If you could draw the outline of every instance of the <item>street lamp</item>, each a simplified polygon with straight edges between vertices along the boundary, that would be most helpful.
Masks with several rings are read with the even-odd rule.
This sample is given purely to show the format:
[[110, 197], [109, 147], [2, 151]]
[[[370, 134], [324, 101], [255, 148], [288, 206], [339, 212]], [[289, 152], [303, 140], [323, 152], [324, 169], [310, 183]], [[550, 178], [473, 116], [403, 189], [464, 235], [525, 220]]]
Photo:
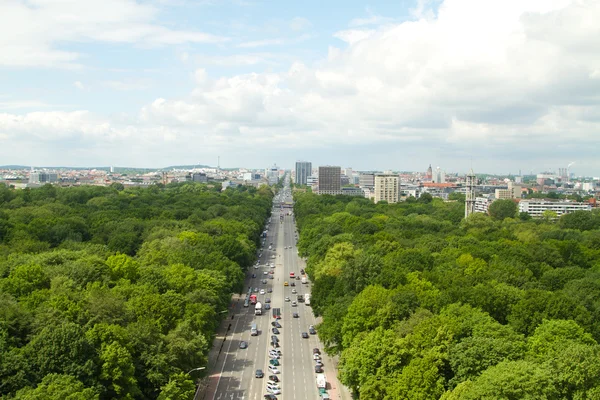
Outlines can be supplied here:
[[200, 367], [192, 369], [186, 373], [189, 375], [192, 372], [206, 369], [206, 367]]

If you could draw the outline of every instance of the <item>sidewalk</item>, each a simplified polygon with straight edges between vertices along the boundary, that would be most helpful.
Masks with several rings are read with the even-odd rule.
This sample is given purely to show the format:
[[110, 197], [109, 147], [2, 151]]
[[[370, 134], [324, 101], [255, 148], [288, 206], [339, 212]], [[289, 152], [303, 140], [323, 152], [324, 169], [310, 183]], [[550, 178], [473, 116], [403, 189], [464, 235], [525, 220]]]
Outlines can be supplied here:
[[[220, 373], [217, 367], [218, 361], [224, 346], [229, 329], [228, 329], [233, 320], [236, 308], [241, 298], [239, 294], [233, 294], [230, 306], [228, 310], [228, 316], [222, 320], [218, 328], [210, 349], [208, 354], [207, 375], [199, 385], [194, 397], [194, 400], [212, 400], [216, 391]], [[203, 383], [206, 385], [203, 388]]]

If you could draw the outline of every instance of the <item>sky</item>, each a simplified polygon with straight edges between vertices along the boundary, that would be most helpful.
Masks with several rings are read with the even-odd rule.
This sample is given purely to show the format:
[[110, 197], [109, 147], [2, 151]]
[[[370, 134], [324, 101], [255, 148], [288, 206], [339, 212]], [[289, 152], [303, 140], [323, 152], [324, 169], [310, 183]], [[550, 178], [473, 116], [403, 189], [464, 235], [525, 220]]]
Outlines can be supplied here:
[[314, 165], [338, 165], [359, 170], [425, 171], [430, 164], [451, 172], [465, 172], [472, 166], [476, 172], [506, 174], [555, 171], [572, 163], [572, 173], [600, 177], [600, 0], [407, 0], [366, 2], [353, 0], [304, 1], [209, 0], [0, 0], [0, 165], [161, 167], [188, 164], [216, 165], [219, 156], [221, 167], [265, 168], [273, 164], [290, 169], [298, 159], [311, 161]]

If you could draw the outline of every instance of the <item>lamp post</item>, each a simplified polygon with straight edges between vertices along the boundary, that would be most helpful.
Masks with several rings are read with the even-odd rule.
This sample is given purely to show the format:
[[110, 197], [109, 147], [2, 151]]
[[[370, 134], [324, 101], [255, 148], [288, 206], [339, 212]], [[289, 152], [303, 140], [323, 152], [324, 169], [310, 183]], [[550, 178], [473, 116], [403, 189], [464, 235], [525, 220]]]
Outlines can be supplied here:
[[200, 367], [192, 369], [185, 374], [189, 374], [188, 375], [192, 372], [206, 369], [206, 367]]
[[[203, 386], [203, 384], [202, 386], [198, 380], [197, 385], [197, 389], [194, 396], [194, 399], [198, 399], [200, 391]], [[205, 370], [207, 368], [205, 367], [199, 367], [197, 368], [192, 369], [186, 373], [188, 374], [188, 375], [195, 371]]]

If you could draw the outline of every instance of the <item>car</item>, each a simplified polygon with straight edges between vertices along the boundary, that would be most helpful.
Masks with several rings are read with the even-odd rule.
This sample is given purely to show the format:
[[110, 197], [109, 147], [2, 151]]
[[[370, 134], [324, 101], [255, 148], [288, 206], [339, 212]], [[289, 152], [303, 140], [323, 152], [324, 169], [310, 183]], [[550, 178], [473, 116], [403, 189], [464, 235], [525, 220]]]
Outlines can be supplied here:
[[263, 275], [268, 275], [269, 272], [267, 271], [263, 271]]
[[294, 317], [292, 318], [299, 318], [299, 314], [295, 312], [294, 312], [292, 316]]
[[270, 378], [267, 382], [267, 385], [272, 386], [274, 386], [279, 387], [278, 383], [280, 382], [278, 381], [270, 380]]
[[252, 278], [256, 278], [256, 274], [252, 274]]
[[318, 348], [313, 348], [313, 354], [321, 354], [320, 349]]
[[272, 275], [275, 273], [273, 272], [275, 271], [271, 270], [267, 272]]
[[300, 271], [303, 276], [305, 274], [305, 270], [303, 269], [300, 270]]
[[248, 347], [248, 343], [245, 341], [241, 341], [239, 345], [239, 348], [242, 349], [246, 349]]
[[307, 332], [302, 332], [301, 334], [302, 338], [307, 339], [309, 338], [309, 336]]
[[[262, 284], [267, 284], [267, 280], [265, 279], [263, 279], [261, 280]], [[264, 293], [260, 293], [263, 294], [264, 294]], [[262, 291], [264, 292], [264, 290]]]
[[269, 364], [268, 368], [271, 373], [276, 374], [280, 374], [280, 371], [276, 366], [270, 365]]
[[293, 289], [292, 290], [292, 294], [297, 294], [297, 290], [295, 288]]
[[309, 327], [309, 333], [313, 335], [315, 335], [317, 333], [315, 329], [311, 327], [310, 329]]
[[264, 305], [264, 309], [266, 310], [270, 310], [271, 309], [271, 305], [267, 303], [267, 304]]
[[278, 366], [280, 365], [279, 361], [275, 358], [273, 358], [269, 360], [269, 364], [272, 366]]
[[272, 288], [268, 288], [267, 291], [267, 293], [272, 293], [273, 289], [272, 291]]
[[269, 298], [265, 298], [265, 303], [271, 303], [271, 299]]
[[271, 355], [279, 357], [280, 355], [281, 357], [281, 351], [277, 349], [278, 350], [273, 349], [271, 351], [270, 349], [268, 354], [271, 356]]
[[279, 338], [275, 335], [271, 335], [271, 340], [274, 342], [279, 342]]
[[273, 321], [271, 324], [273, 327], [280, 328], [282, 327], [280, 323], [277, 321]]
[[262, 369], [257, 369], [255, 372], [255, 377], [258, 378], [263, 378], [264, 376], [264, 371], [263, 373]]
[[297, 302], [296, 301], [292, 301], [291, 304], [292, 307], [296, 307], [297, 306]]
[[253, 289], [253, 293], [254, 291], [255, 293], [259, 291], [258, 287], [256, 287]]
[[277, 397], [273, 394], [265, 394], [264, 397], [265, 400], [277, 400]]
[[315, 373], [322, 373], [323, 371], [322, 366], [320, 365], [315, 365]]
[[281, 390], [279, 388], [271, 386], [267, 386], [266, 390], [271, 393], [274, 394], [281, 394]]
[[286, 296], [284, 300], [286, 301], [284, 302], [289, 302], [290, 301], [290, 297], [288, 297]]
[[295, 282], [292, 281], [290, 284], [292, 286], [296, 286]]
[[321, 358], [320, 354], [316, 353], [314, 353], [313, 356], [313, 360], [321, 360]]
[[277, 335], [281, 333], [279, 331], [278, 328], [273, 327], [272, 330], [273, 334], [276, 334]]
[[322, 361], [323, 360], [315, 360], [315, 365], [322, 366], [324, 365]]
[[280, 381], [278, 377], [276, 376], [278, 375], [271, 375], [267, 378], [271, 381], [277, 382], [276, 383]]
[[265, 294], [265, 290], [264, 289], [260, 289], [260, 294], [263, 295]]
[[289, 286], [289, 282], [287, 281], [285, 281], [284, 284], [284, 286]]

